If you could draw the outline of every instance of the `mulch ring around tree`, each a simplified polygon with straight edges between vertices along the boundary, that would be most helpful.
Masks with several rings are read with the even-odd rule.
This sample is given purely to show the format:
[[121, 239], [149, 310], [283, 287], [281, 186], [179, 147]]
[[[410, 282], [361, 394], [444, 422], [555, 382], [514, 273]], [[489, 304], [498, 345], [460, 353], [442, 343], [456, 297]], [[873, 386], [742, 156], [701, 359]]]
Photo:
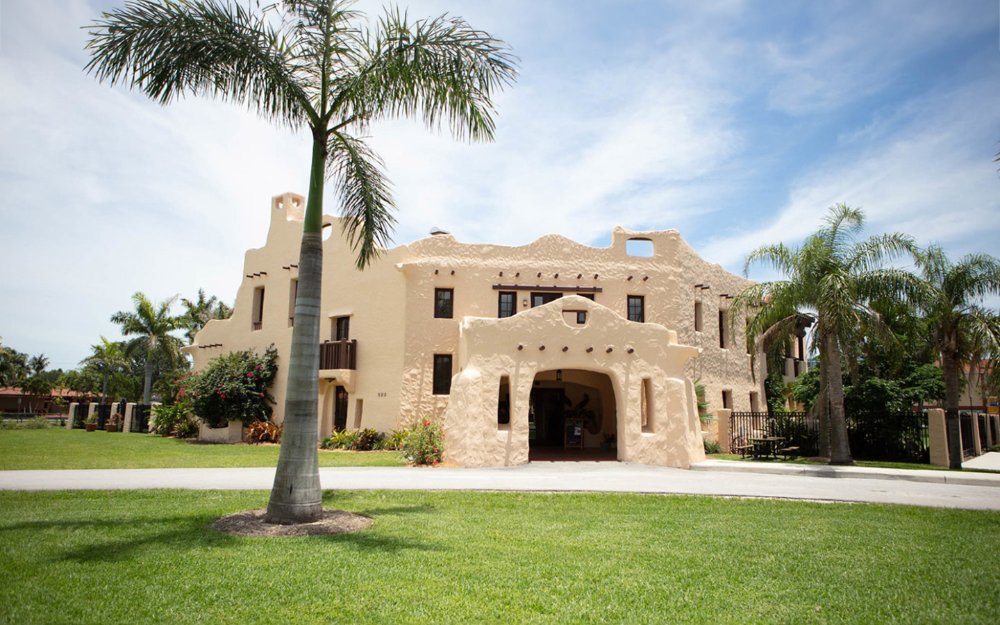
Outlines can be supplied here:
[[341, 510], [324, 510], [321, 518], [315, 522], [285, 525], [275, 524], [265, 522], [266, 509], [257, 509], [233, 514], [220, 518], [211, 525], [215, 529], [232, 535], [243, 536], [260, 536], [271, 537], [325, 535], [333, 535], [358, 531], [370, 527], [375, 520], [370, 517]]

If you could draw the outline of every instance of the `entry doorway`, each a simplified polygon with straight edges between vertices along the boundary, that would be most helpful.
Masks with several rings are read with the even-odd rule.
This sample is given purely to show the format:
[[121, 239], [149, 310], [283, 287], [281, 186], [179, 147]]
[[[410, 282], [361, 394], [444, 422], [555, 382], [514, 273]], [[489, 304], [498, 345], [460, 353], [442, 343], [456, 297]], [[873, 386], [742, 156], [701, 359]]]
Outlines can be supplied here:
[[333, 427], [334, 431], [341, 431], [345, 429], [347, 424], [348, 400], [349, 394], [343, 386], [336, 386], [335, 390]]
[[539, 372], [534, 379], [528, 402], [529, 456], [530, 461], [617, 460], [617, 448], [616, 433], [617, 427], [615, 397], [610, 378], [604, 374], [581, 370], [555, 370]]

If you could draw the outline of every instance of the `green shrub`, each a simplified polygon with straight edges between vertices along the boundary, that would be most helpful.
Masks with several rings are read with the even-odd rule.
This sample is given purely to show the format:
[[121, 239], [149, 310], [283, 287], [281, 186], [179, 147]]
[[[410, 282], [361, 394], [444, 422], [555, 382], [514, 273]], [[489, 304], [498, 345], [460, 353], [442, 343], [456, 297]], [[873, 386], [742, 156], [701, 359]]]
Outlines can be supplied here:
[[401, 450], [408, 462], [417, 465], [436, 465], [441, 461], [444, 447], [444, 436], [440, 426], [432, 423], [428, 420], [424, 420], [419, 424], [411, 429], [404, 439]]
[[161, 436], [169, 436], [174, 435], [176, 426], [183, 421], [187, 420], [191, 417], [190, 410], [186, 402], [181, 401], [172, 405], [161, 405], [152, 407], [154, 418], [151, 427], [151, 432]]
[[704, 449], [706, 454], [717, 454], [722, 452], [721, 447], [719, 443], [714, 441], [704, 440]]
[[375, 449], [381, 450], [398, 451], [401, 449], [403, 443], [410, 430], [402, 429], [404, 430], [393, 430], [390, 434], [384, 435], [380, 442], [376, 445]]
[[174, 429], [174, 436], [177, 438], [194, 438], [198, 436], [199, 432], [199, 424], [197, 418], [192, 415], [188, 415], [176, 423]]
[[351, 447], [352, 450], [359, 451], [370, 451], [376, 448], [383, 439], [384, 435], [376, 430], [371, 428], [367, 428], [357, 432], [357, 435]]
[[35, 417], [19, 422], [12, 420], [3, 419], [0, 428], [9, 430], [20, 429], [44, 429], [49, 427], [49, 422], [43, 417]]
[[277, 351], [272, 344], [261, 356], [250, 350], [233, 352], [215, 359], [201, 372], [191, 377], [181, 395], [190, 399], [192, 409], [209, 427], [224, 427], [230, 421], [241, 421], [245, 426], [257, 421], [271, 421], [273, 399], [269, 391], [277, 372]]
[[357, 431], [342, 430], [333, 433], [322, 441], [321, 447], [325, 449], [351, 449], [358, 435]]
[[249, 426], [247, 434], [247, 442], [254, 444], [267, 443], [265, 442], [276, 443], [280, 443], [283, 427], [267, 421], [256, 421]]

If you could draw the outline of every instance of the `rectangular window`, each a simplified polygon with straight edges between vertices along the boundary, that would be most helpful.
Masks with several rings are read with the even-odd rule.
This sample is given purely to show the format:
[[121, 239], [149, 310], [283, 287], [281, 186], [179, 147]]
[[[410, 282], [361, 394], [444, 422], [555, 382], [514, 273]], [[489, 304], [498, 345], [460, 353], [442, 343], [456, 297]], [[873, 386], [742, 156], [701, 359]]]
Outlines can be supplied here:
[[498, 429], [509, 429], [510, 421], [510, 385], [508, 376], [502, 376], [500, 381], [497, 414]]
[[256, 331], [262, 329], [263, 312], [265, 288], [262, 286], [254, 288], [252, 314], [252, 330]]
[[450, 390], [452, 375], [452, 355], [448, 354], [434, 354], [433, 385], [433, 394], [438, 395], [446, 395], [450, 394]]
[[576, 311], [576, 321], [577, 325], [585, 325], [587, 317], [587, 311]]
[[498, 318], [504, 318], [513, 316], [517, 311], [517, 292], [500, 292], [498, 296]]
[[334, 340], [348, 340], [350, 335], [350, 316], [339, 316], [334, 319]]
[[760, 412], [759, 400], [759, 396], [757, 392], [749, 392], [750, 400], [750, 408], [751, 412]]
[[694, 304], [694, 328], [696, 332], [703, 332], [703, 313], [702, 302], [696, 300]]
[[627, 298], [627, 306], [628, 320], [641, 323], [644, 322], [644, 296], [629, 295]]
[[721, 349], [727, 349], [729, 345], [728, 311], [720, 310], [718, 314], [719, 322], [719, 344]]
[[722, 390], [722, 398], [723, 408], [732, 410], [733, 406], [732, 390]]
[[531, 292], [531, 306], [534, 307], [540, 306], [556, 300], [562, 297], [562, 293], [551, 293]]
[[295, 305], [297, 294], [298, 279], [292, 279], [290, 283], [289, 296], [289, 311], [288, 316], [289, 322], [288, 324], [290, 328], [294, 325]]
[[643, 378], [641, 388], [641, 429], [643, 433], [655, 433], [654, 403], [651, 378]]
[[434, 318], [453, 318], [453, 289], [437, 288], [435, 291], [435, 297]]

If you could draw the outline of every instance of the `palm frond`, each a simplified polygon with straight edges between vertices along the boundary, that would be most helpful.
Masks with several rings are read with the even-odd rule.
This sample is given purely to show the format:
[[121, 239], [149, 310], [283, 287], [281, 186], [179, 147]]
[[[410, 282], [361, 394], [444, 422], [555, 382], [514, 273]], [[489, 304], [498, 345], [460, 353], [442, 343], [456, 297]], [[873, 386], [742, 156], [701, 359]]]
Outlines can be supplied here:
[[296, 128], [309, 119], [317, 119], [302, 85], [296, 79], [284, 32], [272, 26], [263, 14], [253, 13], [239, 4], [208, 0], [133, 0], [107, 13], [88, 27], [89, 40], [86, 45], [92, 56], [85, 69], [101, 81], [113, 84], [124, 83], [165, 105], [184, 94], [205, 94], [236, 102], [255, 110], [265, 118]]
[[383, 248], [389, 244], [395, 219], [393, 215], [394, 204], [389, 183], [384, 175], [380, 158], [361, 140], [335, 131], [330, 136], [328, 144], [328, 173], [335, 182], [340, 201], [340, 214], [344, 219], [345, 234], [357, 254], [357, 268], [362, 269], [378, 256]]
[[887, 261], [893, 260], [905, 254], [916, 256], [917, 250], [914, 240], [911, 236], [899, 233], [884, 233], [886, 234], [875, 235], [861, 242], [855, 244], [850, 250], [846, 259], [846, 265], [850, 270], [863, 273], [874, 270]]
[[330, 108], [340, 119], [356, 119], [362, 122], [393, 116], [420, 117], [432, 129], [447, 121], [453, 134], [460, 139], [491, 140], [495, 129], [493, 95], [513, 82], [517, 75], [517, 62], [506, 44], [485, 32], [473, 28], [464, 20], [446, 15], [411, 22], [405, 13], [395, 9], [386, 11], [381, 17], [376, 31], [364, 34], [364, 60], [355, 76], [348, 77], [334, 87], [340, 94]]
[[796, 272], [797, 267], [794, 262], [796, 251], [787, 247], [782, 243], [760, 246], [752, 251], [745, 260], [743, 272], [747, 276], [750, 267], [757, 263], [773, 268], [787, 277], [792, 277]]

